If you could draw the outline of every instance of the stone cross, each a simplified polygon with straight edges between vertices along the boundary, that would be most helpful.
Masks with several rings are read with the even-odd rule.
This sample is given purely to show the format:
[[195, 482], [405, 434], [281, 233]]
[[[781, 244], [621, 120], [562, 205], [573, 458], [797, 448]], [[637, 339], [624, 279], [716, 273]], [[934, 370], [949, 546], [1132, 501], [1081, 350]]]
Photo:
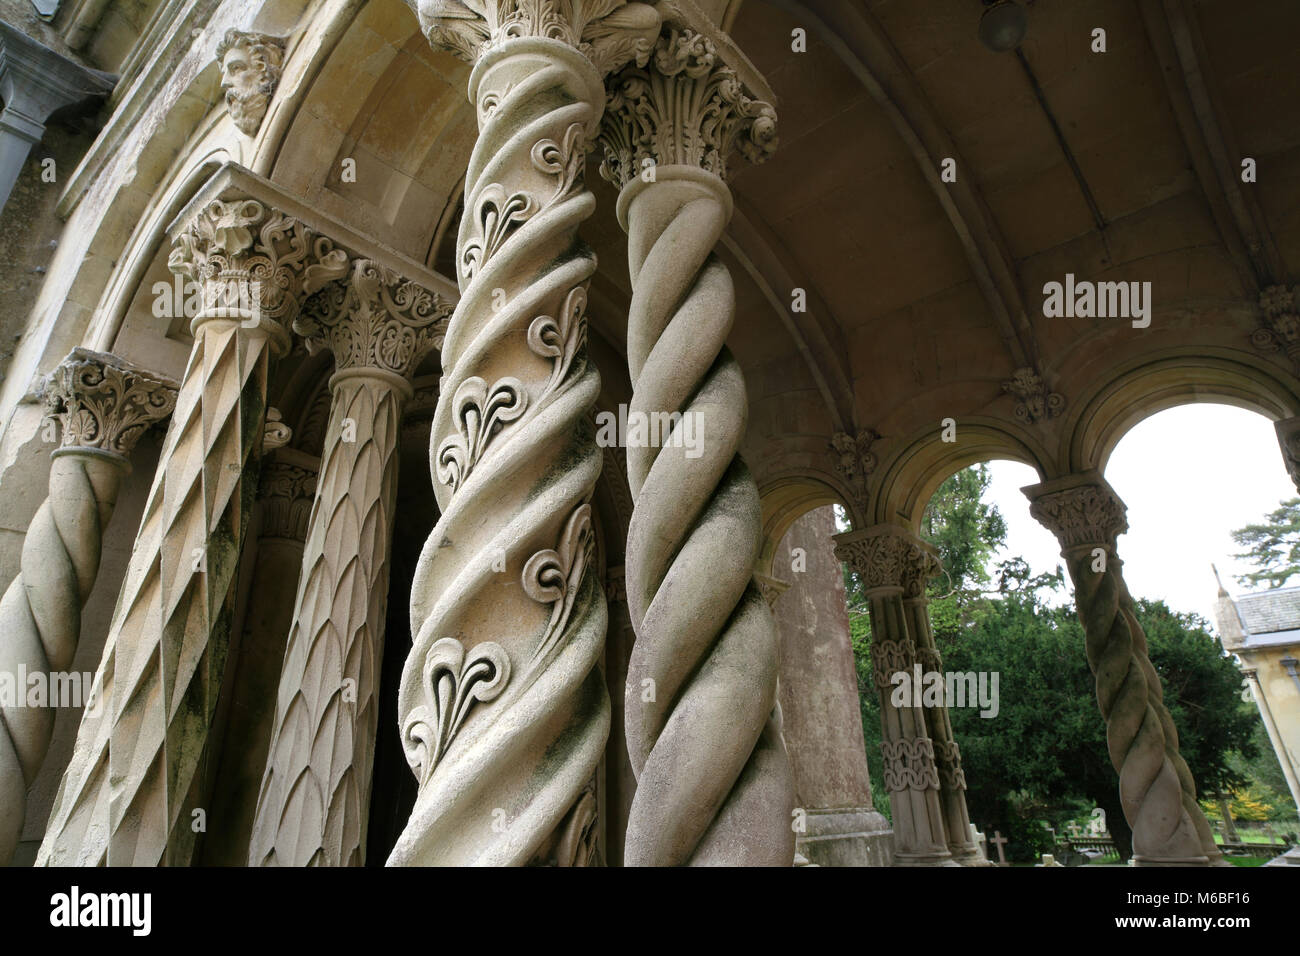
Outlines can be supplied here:
[[1003, 837], [998, 830], [995, 830], [994, 837], [989, 841], [996, 846], [997, 851], [999, 858], [998, 865], [1007, 865], [1004, 850], [1004, 845], [1008, 842], [1007, 838]]

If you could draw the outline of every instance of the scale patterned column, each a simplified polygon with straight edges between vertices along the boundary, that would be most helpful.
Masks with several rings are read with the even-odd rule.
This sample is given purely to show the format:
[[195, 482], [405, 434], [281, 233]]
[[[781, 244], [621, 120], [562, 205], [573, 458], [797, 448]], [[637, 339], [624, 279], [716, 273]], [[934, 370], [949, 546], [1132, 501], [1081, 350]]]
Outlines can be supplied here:
[[[777, 706], [778, 641], [774, 619], [753, 574], [762, 532], [757, 484], [738, 453], [747, 426], [747, 395], [739, 365], [724, 344], [736, 316], [731, 274], [713, 252], [732, 213], [732, 197], [724, 179], [726, 158], [733, 147], [758, 162], [775, 150], [775, 111], [751, 95], [708, 37], [672, 27], [659, 39], [650, 68], [629, 67], [613, 79], [602, 134], [605, 158], [601, 173], [621, 188], [617, 215], [629, 238], [629, 265], [633, 292], [628, 324], [628, 363], [634, 391], [628, 416], [678, 416], [678, 421], [640, 446], [628, 439], [628, 474], [634, 502], [625, 559], [628, 602], [636, 637], [628, 669], [625, 710], [628, 751], [638, 782], [629, 817], [625, 857], [627, 865], [791, 865], [793, 784]], [[692, 428], [703, 438], [700, 446], [688, 449], [682, 430]]]
[[441, 345], [450, 309], [438, 295], [371, 261], [358, 258], [349, 283], [334, 285], [311, 298], [293, 325], [311, 349], [327, 347], [334, 353], [337, 370], [331, 378], [332, 401], [292, 622], [280, 678], [276, 715], [249, 853], [250, 865], [359, 865], [363, 864], [388, 590], [389, 560], [398, 478], [397, 448], [403, 408], [413, 392], [409, 379], [426, 355]]
[[1145, 635], [1136, 617], [1116, 549], [1116, 537], [1127, 529], [1124, 504], [1098, 473], [1090, 472], [1065, 477], [1022, 489], [1031, 502], [1030, 513], [1058, 538], [1075, 590], [1075, 602], [1085, 633], [1087, 658], [1095, 676], [1099, 707], [1107, 726], [1107, 739], [1111, 762], [1119, 774], [1121, 805], [1133, 833], [1134, 862], [1139, 865], [1203, 865], [1222, 861], [1209, 826], [1197, 802], [1193, 777], [1178, 750], [1177, 731], [1165, 706], [1160, 679], [1149, 660]]
[[610, 705], [599, 666], [608, 614], [593, 555], [590, 500], [602, 460], [589, 417], [599, 391], [599, 373], [587, 357], [585, 304], [596, 258], [576, 234], [596, 203], [584, 182], [586, 145], [597, 129], [604, 102], [602, 75], [637, 55], [643, 60], [658, 29], [658, 14], [648, 5], [611, 0], [577, 5], [557, 0], [502, 0], [476, 7], [422, 0], [415, 5], [428, 40], [474, 63], [468, 90], [480, 127], [465, 178], [465, 208], [457, 238], [457, 275], [462, 295], [449, 324], [442, 353], [443, 379], [431, 435], [431, 463], [441, 516], [420, 557], [410, 597], [414, 641], [399, 686], [398, 712], [405, 755], [420, 784], [414, 810], [389, 860], [390, 864], [583, 864], [591, 857], [596, 804], [591, 785], [608, 735]]
[[266, 418], [267, 375], [272, 357], [288, 349], [288, 328], [306, 295], [347, 274], [347, 255], [294, 219], [254, 199], [216, 200], [206, 203], [175, 240], [168, 266], [202, 285], [202, 308], [191, 324], [195, 339], [97, 675], [106, 698], [102, 714], [83, 719], [73, 756], [57, 795], [37, 864], [184, 865], [195, 844], [191, 813], [226, 661], [237, 563], [255, 493]]
[[[96, 580], [102, 553], [103, 535], [113, 512], [122, 478], [129, 472], [128, 454], [147, 429], [171, 413], [176, 399], [176, 384], [110, 356], [76, 348], [44, 383], [43, 393], [50, 416], [62, 424], [62, 444], [52, 455], [48, 497], [36, 511], [23, 542], [20, 570], [0, 600], [0, 673], [58, 675], [71, 667], [81, 631], [81, 610]], [[26, 794], [46, 756], [54, 726], [56, 701], [50, 699], [47, 707], [7, 706], [0, 710], [0, 865], [8, 865], [19, 841], [26, 814]]]

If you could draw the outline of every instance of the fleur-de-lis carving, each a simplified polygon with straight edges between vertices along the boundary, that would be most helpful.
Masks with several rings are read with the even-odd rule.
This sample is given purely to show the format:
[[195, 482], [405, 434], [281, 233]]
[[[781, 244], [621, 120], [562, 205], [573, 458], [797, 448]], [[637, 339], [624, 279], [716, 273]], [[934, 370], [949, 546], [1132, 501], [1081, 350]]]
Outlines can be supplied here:
[[547, 207], [562, 199], [576, 187], [581, 187], [586, 153], [584, 128], [582, 123], [574, 123], [568, 127], [560, 143], [547, 139], [542, 139], [535, 144], [531, 152], [531, 158], [535, 167], [542, 172], [556, 175], [558, 179], [555, 191], [546, 203]]
[[566, 375], [576, 353], [586, 341], [586, 328], [585, 313], [587, 294], [584, 287], [579, 286], [572, 289], [566, 297], [558, 319], [545, 315], [537, 316], [530, 325], [527, 338], [530, 349], [538, 356], [554, 358], [552, 374], [542, 394], [547, 395], [556, 388]]
[[574, 509], [567, 520], [556, 548], [537, 552], [525, 564], [522, 574], [522, 584], [529, 597], [540, 603], [553, 605], [552, 614], [545, 633], [533, 657], [535, 661], [541, 659], [551, 650], [568, 620], [594, 546], [591, 522], [591, 506], [584, 502]]
[[415, 768], [422, 789], [466, 720], [475, 702], [490, 702], [502, 693], [510, 677], [510, 662], [506, 651], [499, 645], [490, 641], [477, 644], [467, 652], [463, 644], [454, 638], [443, 638], [433, 644], [424, 659], [422, 688], [424, 701], [410, 712], [403, 730], [403, 744], [409, 764]]
[[515, 193], [507, 196], [504, 187], [497, 183], [491, 183], [480, 192], [474, 222], [479, 235], [465, 244], [461, 265], [463, 276], [467, 282], [474, 277], [503, 244], [513, 227], [527, 220], [538, 211], [538, 205], [534, 197], [526, 193]]
[[437, 475], [439, 480], [456, 492], [482, 457], [493, 436], [503, 425], [520, 417], [527, 406], [527, 394], [520, 381], [512, 377], [501, 378], [489, 389], [484, 379], [474, 376], [463, 381], [453, 397], [453, 414], [456, 430], [442, 443], [437, 456]]

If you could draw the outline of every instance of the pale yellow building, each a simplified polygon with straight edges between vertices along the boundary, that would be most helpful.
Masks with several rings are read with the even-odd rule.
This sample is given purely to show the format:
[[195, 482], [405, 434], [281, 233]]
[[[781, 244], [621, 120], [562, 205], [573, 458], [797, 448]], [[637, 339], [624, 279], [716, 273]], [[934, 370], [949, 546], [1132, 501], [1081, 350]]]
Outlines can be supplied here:
[[1216, 609], [1217, 623], [1225, 648], [1239, 660], [1293, 798], [1300, 805], [1300, 779], [1296, 770], [1300, 764], [1300, 674], [1297, 670], [1297, 656], [1300, 652], [1300, 587], [1281, 588], [1232, 598], [1220, 584]]

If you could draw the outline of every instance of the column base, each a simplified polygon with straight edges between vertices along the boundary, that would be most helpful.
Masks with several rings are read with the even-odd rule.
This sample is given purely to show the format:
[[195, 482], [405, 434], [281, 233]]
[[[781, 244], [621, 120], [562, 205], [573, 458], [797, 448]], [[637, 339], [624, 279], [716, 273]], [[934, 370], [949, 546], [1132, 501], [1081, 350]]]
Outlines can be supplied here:
[[1134, 854], [1132, 858], [1132, 865], [1144, 867], [1204, 867], [1209, 865], [1208, 859], [1204, 856], [1181, 858], [1157, 858], [1145, 857]]
[[969, 844], [964, 844], [956, 847], [950, 845], [949, 849], [954, 861], [962, 866], [973, 867], [987, 867], [995, 865], [985, 857], [977, 845]]
[[825, 808], [806, 810], [807, 832], [796, 836], [796, 852], [806, 858], [811, 865], [841, 867], [866, 866], [891, 866], [894, 862], [894, 847], [893, 832], [887, 819], [877, 810], [870, 808]]

